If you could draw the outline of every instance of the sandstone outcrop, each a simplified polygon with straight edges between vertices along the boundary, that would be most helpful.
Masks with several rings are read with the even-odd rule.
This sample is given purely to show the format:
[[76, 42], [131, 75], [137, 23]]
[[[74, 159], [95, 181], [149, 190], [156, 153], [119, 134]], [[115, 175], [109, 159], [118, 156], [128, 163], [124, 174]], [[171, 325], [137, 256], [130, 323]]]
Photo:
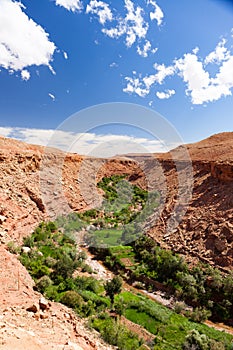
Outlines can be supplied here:
[[102, 200], [101, 191], [96, 189], [96, 183], [104, 176], [109, 176], [113, 174], [127, 174], [130, 181], [144, 188], [159, 190], [161, 195], [159, 208], [155, 210], [155, 214], [147, 220], [147, 232], [162, 246], [174, 249], [178, 252], [218, 265], [224, 268], [231, 268], [232, 264], [233, 220], [233, 180], [232, 176], [233, 160], [233, 132], [214, 135], [207, 139], [194, 144], [182, 146], [166, 154], [144, 155], [136, 155], [107, 159], [86, 158], [75, 154], [65, 154], [60, 151], [23, 143], [15, 140], [0, 138], [0, 194], [1, 198], [0, 207], [0, 239], [4, 244], [11, 240], [21, 242], [23, 237], [31, 232], [34, 227], [41, 221], [54, 219], [57, 215], [74, 211], [80, 211], [98, 206]]
[[1, 348], [5, 350], [12, 349], [84, 349], [112, 349], [102, 342], [96, 334], [87, 330], [79, 319], [64, 306], [41, 299], [41, 295], [33, 290], [33, 282], [27, 272], [14, 255], [10, 254], [6, 249], [7, 242], [14, 241], [21, 244], [23, 237], [28, 235], [41, 221], [54, 219], [57, 215], [73, 211], [79, 211], [94, 207], [100, 204], [102, 200], [101, 191], [96, 189], [96, 183], [104, 176], [115, 174], [127, 174], [128, 180], [150, 190], [156, 189], [160, 191], [160, 205], [146, 221], [147, 234], [151, 236], [163, 247], [172, 249], [184, 255], [190, 260], [203, 261], [227, 270], [232, 269], [233, 257], [233, 133], [222, 133], [192, 145], [186, 145], [191, 160], [182, 158], [182, 146], [174, 152], [152, 155], [130, 155], [107, 160], [82, 157], [76, 154], [65, 154], [56, 150], [47, 150], [43, 147], [30, 145], [18, 141], [0, 137], [0, 275], [1, 279], [0, 290], [1, 303], [0, 326]]

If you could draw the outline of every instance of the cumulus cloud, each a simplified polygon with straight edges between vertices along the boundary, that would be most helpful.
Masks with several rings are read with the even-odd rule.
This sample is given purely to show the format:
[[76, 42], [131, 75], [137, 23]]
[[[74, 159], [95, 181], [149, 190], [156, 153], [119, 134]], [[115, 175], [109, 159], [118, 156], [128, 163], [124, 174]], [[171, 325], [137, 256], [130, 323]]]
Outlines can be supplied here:
[[77, 11], [81, 11], [83, 8], [83, 6], [82, 1], [78, 0], [55, 0], [56, 4], [57, 5], [63, 7], [68, 10], [73, 12]]
[[38, 66], [43, 65], [48, 66], [53, 71], [50, 64], [52, 60], [54, 52], [56, 48], [54, 43], [49, 40], [49, 36], [41, 26], [36, 23], [24, 13], [24, 6], [19, 2], [15, 2], [11, 0], [2, 0], [0, 3], [0, 65], [11, 73], [17, 71], [23, 71], [21, 75], [23, 79], [27, 78], [30, 74], [24, 68], [34, 65]]
[[[214, 50], [210, 52], [207, 56], [203, 58], [199, 57], [199, 48], [195, 48], [189, 53], [184, 54], [183, 57], [174, 60], [172, 65], [168, 66], [155, 63], [153, 67], [157, 72], [154, 74], [144, 76], [141, 74], [133, 74], [133, 77], [125, 77], [126, 85], [123, 91], [130, 94], [134, 93], [141, 97], [144, 97], [150, 93], [153, 86], [164, 84], [166, 77], [176, 75], [182, 79], [186, 86], [185, 94], [191, 98], [191, 103], [198, 105], [219, 100], [220, 98], [232, 95], [233, 81], [233, 61], [232, 46], [228, 49], [226, 39], [221, 39]], [[163, 92], [157, 92], [156, 95], [159, 99], [169, 98], [176, 92], [173, 90], [166, 90]], [[217, 65], [218, 71], [214, 77], [207, 69], [209, 64], [213, 64]]]
[[[147, 3], [153, 10], [144, 9], [140, 6], [136, 5], [132, 0], [124, 0], [124, 4], [125, 14], [121, 14], [111, 7], [112, 4], [99, 0], [90, 0], [86, 6], [85, 14], [93, 14], [97, 16], [100, 23], [103, 27], [102, 32], [107, 36], [114, 39], [118, 39], [125, 36], [125, 43], [127, 47], [131, 47], [136, 42], [142, 43], [144, 47], [137, 46], [137, 52], [143, 57], [147, 57], [149, 51], [154, 54], [157, 50], [157, 48], [151, 50], [151, 45], [146, 37], [149, 29], [149, 19], [157, 21], [159, 27], [162, 23], [164, 15], [161, 9], [154, 0], [148, 0]], [[58, 6], [62, 6], [71, 11], [81, 11], [84, 6], [83, 1], [79, 0], [54, 0]], [[96, 40], [95, 44], [99, 44]]]
[[24, 70], [21, 71], [21, 76], [22, 80], [26, 81], [30, 79], [30, 72], [29, 71], [24, 69]]
[[[98, 157], [110, 157], [117, 154], [138, 153], [150, 153], [165, 152], [179, 145], [175, 144], [168, 145], [161, 141], [154, 139], [149, 139], [142, 137], [135, 137], [127, 135], [123, 135], [105, 134], [105, 135], [90, 133], [79, 133], [75, 134], [71, 132], [67, 132], [60, 130], [47, 130], [37, 129], [0, 127], [0, 135], [17, 139], [31, 144], [35, 144], [45, 146], [49, 145], [60, 149], [64, 151], [86, 155], [90, 155]], [[51, 145], [51, 140], [53, 140]]]
[[130, 47], [139, 39], [144, 39], [148, 31], [149, 25], [144, 19], [143, 15], [144, 11], [140, 6], [135, 7], [134, 3], [130, 0], [125, 0], [125, 4], [126, 14], [125, 18], [119, 18], [116, 27], [109, 28], [103, 28], [103, 33], [112, 38], [119, 38], [124, 35], [126, 36], [126, 47]]
[[99, 18], [99, 22], [103, 25], [104, 25], [106, 21], [112, 21], [113, 19], [113, 15], [110, 8], [109, 9], [109, 4], [108, 4], [102, 1], [92, 0], [89, 3], [86, 8], [86, 13], [96, 14]]
[[151, 44], [149, 40], [146, 40], [142, 48], [139, 47], [141, 46], [137, 46], [137, 53], [141, 56], [145, 58], [148, 57], [148, 53], [150, 52], [155, 53], [157, 52], [158, 48], [154, 48], [154, 49], [151, 48]]
[[150, 88], [146, 87], [143, 83], [139, 78], [125, 77], [126, 82], [127, 80], [127, 86], [123, 89], [123, 93], [124, 92], [131, 94], [135, 93], [136, 94], [141, 97], [144, 97], [149, 94], [150, 90]]
[[230, 51], [226, 48], [225, 43], [226, 45], [226, 39], [222, 39], [218, 44], [215, 49], [215, 50], [210, 53], [209, 53], [205, 59], [205, 64], [214, 63], [220, 64], [221, 62], [229, 59], [230, 55]]
[[180, 74], [187, 86], [186, 94], [190, 96], [193, 104], [201, 105], [207, 102], [212, 102], [218, 100], [222, 97], [232, 95], [231, 89], [233, 86], [233, 57], [228, 50], [225, 50], [225, 42], [221, 41], [213, 52], [210, 53], [204, 60], [205, 64], [212, 63], [220, 65], [219, 70], [215, 77], [211, 77], [209, 72], [205, 70], [204, 65], [195, 54], [185, 54], [184, 58], [177, 60], [175, 64]]
[[195, 54], [191, 54], [189, 53], [190, 54], [185, 54], [184, 57], [176, 61], [175, 65], [178, 70], [180, 75], [183, 79], [186, 84], [187, 82], [188, 91], [192, 91], [196, 89], [207, 87], [209, 83], [209, 73], [204, 70], [202, 62], [198, 60], [198, 58]]
[[152, 5], [154, 8], [154, 12], [150, 12], [150, 19], [152, 20], [156, 20], [159, 27], [161, 25], [164, 17], [164, 14], [161, 8], [157, 5], [156, 1], [150, 0], [148, 0], [148, 4]]
[[166, 90], [163, 92], [156, 92], [156, 96], [160, 99], [168, 99], [173, 95], [175, 94], [175, 90], [171, 89], [173, 90]]
[[170, 76], [175, 74], [175, 67], [173, 66], [166, 66], [163, 64], [154, 64], [154, 69], [156, 69], [157, 73], [143, 77], [142, 78], [139, 74], [139, 77], [125, 77], [125, 81], [127, 81], [127, 86], [122, 90], [125, 92], [130, 94], [134, 93], [141, 97], [144, 97], [150, 93], [151, 89], [151, 87], [155, 84], [159, 84], [161, 85], [164, 81], [166, 77]]
[[175, 68], [172, 66], [166, 66], [163, 64], [159, 64], [155, 63], [154, 66], [154, 67], [157, 71], [156, 75], [155, 75], [156, 77], [155, 81], [161, 85], [166, 77], [174, 75], [175, 71]]

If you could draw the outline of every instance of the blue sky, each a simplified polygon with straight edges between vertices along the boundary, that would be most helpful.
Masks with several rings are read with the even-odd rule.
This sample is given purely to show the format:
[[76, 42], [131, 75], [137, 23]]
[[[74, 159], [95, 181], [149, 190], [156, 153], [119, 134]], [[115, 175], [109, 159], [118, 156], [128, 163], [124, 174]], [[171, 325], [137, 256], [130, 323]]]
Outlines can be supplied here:
[[[221, 0], [172, 1], [168, 0], [120, 0], [116, 1], [78, 0], [43, 0], [37, 1], [21, 0], [21, 4], [12, 0], [0, 0], [0, 135], [11, 136], [33, 143], [46, 143], [53, 130], [71, 115], [85, 108], [103, 103], [116, 102], [132, 103], [147, 107], [159, 113], [170, 123], [185, 142], [193, 142], [222, 131], [232, 131], [233, 119], [233, 2]], [[119, 129], [109, 127], [100, 131], [96, 130], [96, 134], [119, 134]], [[122, 134], [137, 138], [133, 129], [122, 128]], [[110, 116], [109, 123], [113, 121]]]

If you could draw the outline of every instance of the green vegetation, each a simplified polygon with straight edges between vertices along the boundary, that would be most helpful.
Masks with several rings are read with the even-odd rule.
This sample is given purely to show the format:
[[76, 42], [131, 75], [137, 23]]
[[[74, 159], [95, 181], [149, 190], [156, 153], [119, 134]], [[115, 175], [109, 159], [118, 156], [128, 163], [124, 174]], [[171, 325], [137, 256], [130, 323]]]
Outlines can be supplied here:
[[200, 264], [191, 268], [188, 265], [178, 254], [162, 249], [151, 239], [145, 236], [138, 238], [131, 246], [121, 246], [108, 248], [105, 255], [98, 254], [98, 257], [102, 258], [107, 266], [114, 271], [121, 271], [122, 275], [127, 274], [129, 281], [143, 281], [147, 289], [153, 290], [154, 286], [158, 286], [158, 282], [163, 284], [160, 287], [169, 293], [174, 295], [179, 299], [194, 307], [194, 311], [185, 315], [194, 321], [201, 322], [210, 317], [213, 321], [225, 322], [231, 322], [233, 312], [233, 275], [229, 274], [225, 275], [215, 268], [206, 265]]
[[[213, 346], [214, 343], [216, 347], [208, 347], [205, 349], [231, 349], [231, 342], [232, 336], [228, 334], [217, 331], [212, 328], [188, 320], [185, 316], [179, 315], [165, 307], [151, 300], [140, 294], [136, 295], [129, 292], [124, 292], [115, 297], [116, 301], [121, 298], [121, 302], [124, 303], [124, 316], [133, 322], [139, 324], [155, 336], [153, 349], [169, 350], [176, 349], [182, 349], [182, 345], [185, 343], [187, 335], [193, 330], [205, 336]], [[190, 348], [190, 350], [194, 348]]]
[[49, 223], [41, 223], [31, 236], [24, 239], [23, 246], [29, 246], [30, 250], [27, 254], [22, 251], [19, 258], [22, 263], [28, 270], [35, 281], [37, 289], [48, 298], [57, 301], [61, 302], [70, 307], [74, 308], [79, 315], [84, 316], [88, 316], [107, 309], [110, 305], [110, 299], [104, 296], [104, 285], [93, 278], [83, 276], [73, 277], [73, 274], [77, 269], [91, 272], [90, 267], [85, 263], [86, 255], [84, 252], [78, 252], [75, 241], [71, 236], [60, 232], [55, 224]]
[[105, 341], [112, 345], [116, 346], [120, 350], [138, 350], [142, 342], [137, 335], [127, 329], [127, 327], [123, 325], [120, 321], [112, 318], [106, 313], [100, 315], [96, 318], [90, 320], [90, 326], [99, 331]]
[[197, 330], [193, 329], [194, 330], [191, 330], [187, 336], [186, 335], [185, 341], [183, 344], [183, 350], [223, 350], [225, 349], [224, 344], [218, 342], [214, 340], [209, 338], [206, 334], [200, 334]]
[[[99, 331], [105, 341], [123, 350], [139, 350], [144, 342], [123, 324], [123, 316], [132, 322], [140, 325], [154, 336], [154, 340], [146, 345], [152, 350], [217, 350], [233, 350], [232, 336], [224, 332], [220, 332], [201, 323], [211, 316], [214, 321], [231, 321], [233, 310], [233, 275], [225, 275], [210, 266], [202, 265], [191, 267], [177, 254], [160, 248], [153, 240], [143, 235], [143, 222], [152, 213], [158, 202], [158, 193], [150, 193], [130, 184], [125, 180], [126, 176], [115, 175], [108, 178], [103, 178], [97, 186], [105, 192], [105, 199], [102, 207], [77, 214], [73, 213], [59, 218], [55, 222], [41, 223], [31, 236], [24, 239], [23, 246], [29, 249], [21, 249], [10, 242], [7, 247], [12, 253], [19, 254], [19, 259], [28, 270], [35, 281], [37, 290], [44, 294], [47, 298], [60, 302], [74, 309], [78, 315], [89, 319], [89, 325]], [[97, 280], [87, 275], [92, 273], [92, 268], [86, 263], [87, 253], [77, 250], [75, 234], [84, 228], [88, 232], [87, 239], [95, 246], [90, 249], [117, 275], [107, 282]], [[176, 296], [175, 312], [149, 299], [140, 293], [136, 294], [123, 289], [123, 279], [130, 283], [137, 282], [137, 286], [151, 291], [158, 286]], [[186, 305], [193, 305], [193, 311], [187, 311]]]
[[159, 196], [158, 192], [148, 192], [135, 185], [131, 185], [126, 179], [127, 175], [114, 175], [110, 177], [104, 177], [97, 185], [100, 189], [104, 191], [104, 198], [101, 208], [91, 209], [84, 212], [70, 214], [65, 218], [61, 217], [56, 220], [57, 227], [62, 227], [64, 231], [69, 234], [75, 234], [84, 228], [87, 230], [85, 240], [89, 246], [97, 246], [102, 247], [115, 246], [122, 242], [124, 243], [131, 242], [141, 236], [143, 231], [142, 226], [147, 217], [151, 215], [156, 207], [158, 206]]
[[109, 296], [112, 303], [113, 304], [115, 295], [120, 293], [122, 288], [122, 278], [118, 276], [114, 277], [113, 278], [111, 281], [107, 281], [105, 285], [106, 295]]
[[[139, 294], [122, 291], [122, 279], [117, 276], [105, 284], [91, 277], [81, 276], [74, 277], [74, 271], [81, 270], [85, 263], [86, 253], [78, 252], [74, 239], [70, 236], [59, 231], [56, 225], [41, 223], [31, 236], [24, 239], [23, 245], [31, 249], [26, 253], [21, 251], [20, 259], [30, 272], [36, 283], [37, 289], [44, 294], [47, 298], [61, 302], [72, 308], [82, 317], [89, 317], [89, 325], [99, 331], [106, 341], [122, 350], [138, 350], [143, 342], [137, 335], [128, 330], [126, 326], [121, 323], [122, 314], [129, 320], [142, 326], [155, 336], [153, 343], [147, 344], [152, 349], [188, 349], [188, 345], [195, 343], [195, 336], [200, 334], [201, 339], [207, 339], [208, 347], [205, 349], [231, 349], [231, 335], [217, 331], [206, 326], [192, 321]], [[136, 268], [141, 265], [137, 261], [137, 243], [134, 247], [128, 246], [114, 247], [110, 248], [111, 252], [120, 259], [131, 259], [131, 262], [136, 264]], [[147, 248], [153, 243], [145, 241]], [[110, 315], [113, 309], [114, 314]]]

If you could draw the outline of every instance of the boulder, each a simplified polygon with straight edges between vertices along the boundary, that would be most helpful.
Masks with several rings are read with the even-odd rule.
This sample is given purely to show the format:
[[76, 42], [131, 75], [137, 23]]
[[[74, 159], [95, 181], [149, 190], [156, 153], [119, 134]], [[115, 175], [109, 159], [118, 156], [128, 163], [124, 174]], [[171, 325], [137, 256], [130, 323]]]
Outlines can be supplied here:
[[31, 250], [31, 248], [29, 247], [24, 246], [23, 248], [22, 246], [22, 252], [28, 254]]
[[233, 229], [229, 227], [229, 226], [225, 224], [221, 229], [220, 234], [220, 235], [226, 238], [226, 239], [230, 244], [233, 240]]
[[39, 305], [40, 309], [44, 311], [45, 310], [49, 309], [49, 302], [43, 297], [42, 296], [39, 300]]
[[33, 304], [26, 309], [26, 311], [33, 312], [33, 313], [37, 313], [39, 310], [39, 305], [36, 303]]
[[215, 247], [218, 250], [216, 251], [223, 252], [227, 247], [227, 241], [224, 239], [216, 238], [214, 243]]

